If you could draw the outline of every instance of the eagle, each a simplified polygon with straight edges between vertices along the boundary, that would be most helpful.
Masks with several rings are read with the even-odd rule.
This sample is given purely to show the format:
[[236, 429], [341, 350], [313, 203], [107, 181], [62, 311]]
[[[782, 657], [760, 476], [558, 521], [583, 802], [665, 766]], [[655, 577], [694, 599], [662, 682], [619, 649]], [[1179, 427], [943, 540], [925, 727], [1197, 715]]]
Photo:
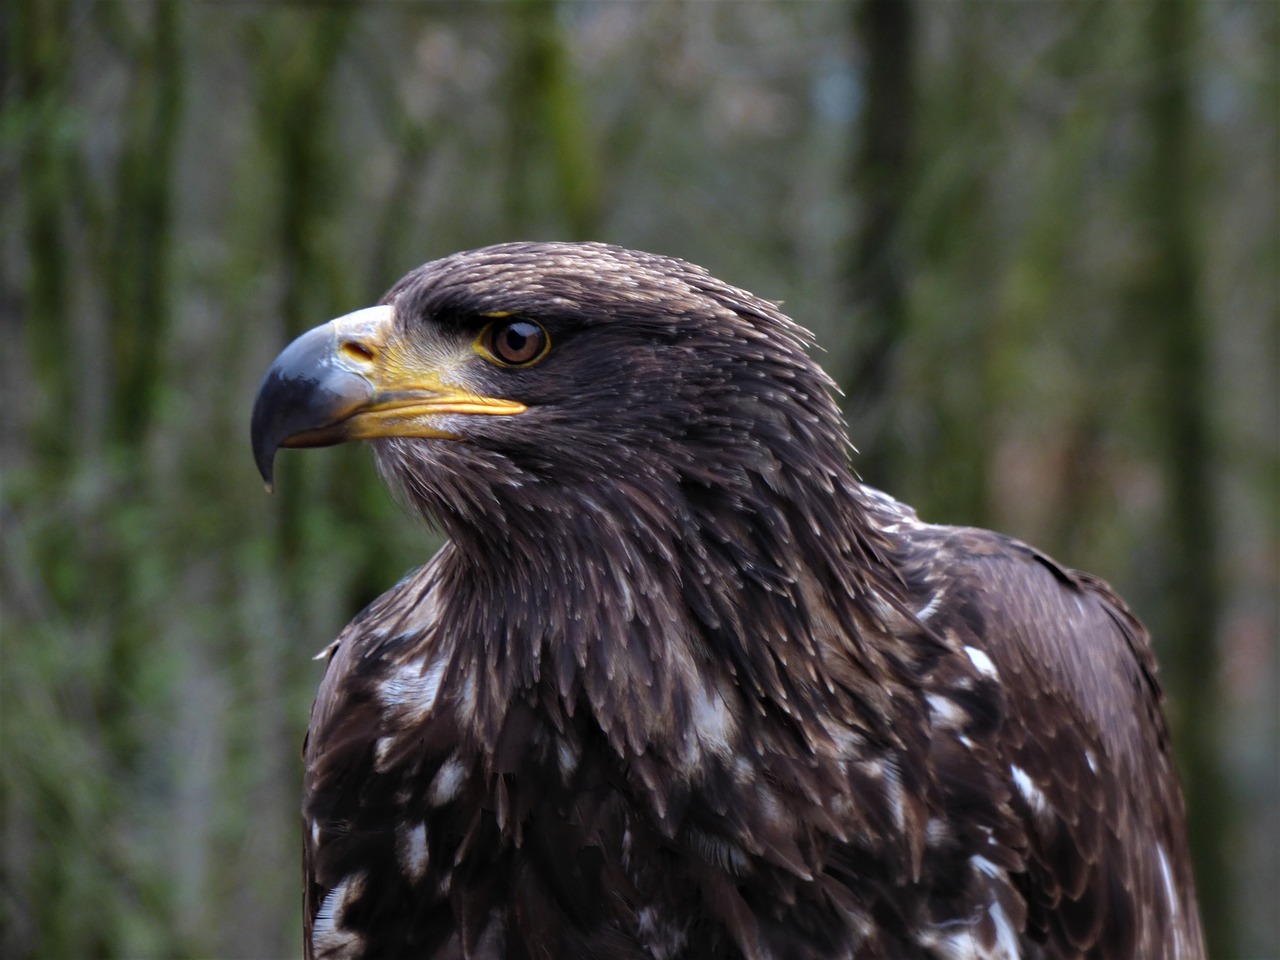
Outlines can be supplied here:
[[440, 552], [359, 613], [331, 646], [304, 748], [304, 922], [306, 957], [552, 960], [832, 960], [836, 958], [1195, 960], [1204, 956], [1181, 800], [1148, 632], [1106, 583], [997, 532], [923, 522], [912, 509], [860, 481], [832, 381], [808, 354], [813, 338], [772, 304], [680, 260], [602, 244], [516, 242], [455, 254], [412, 270], [377, 303], [311, 330], [286, 347], [266, 373], [252, 413], [252, 452], [269, 490], [276, 450], [369, 440], [381, 475], [406, 507], [446, 535]]

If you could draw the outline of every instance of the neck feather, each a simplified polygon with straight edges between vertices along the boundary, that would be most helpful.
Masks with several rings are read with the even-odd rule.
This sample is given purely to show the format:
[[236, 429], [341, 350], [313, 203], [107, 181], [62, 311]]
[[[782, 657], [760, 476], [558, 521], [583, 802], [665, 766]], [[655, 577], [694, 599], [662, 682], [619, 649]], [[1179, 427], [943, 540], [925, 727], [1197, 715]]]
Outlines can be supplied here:
[[[446, 606], [440, 620], [466, 632], [452, 642], [455, 679], [471, 692], [472, 721], [477, 735], [491, 744], [500, 736], [510, 705], [520, 700], [541, 703], [568, 716], [587, 709], [620, 756], [660, 753], [677, 764], [704, 735], [727, 742], [730, 731], [747, 737], [755, 724], [768, 723], [813, 752], [823, 737], [856, 733], [883, 743], [900, 737], [879, 718], [901, 715], [915, 651], [882, 642], [893, 624], [902, 625], [902, 604], [885, 556], [890, 547], [868, 514], [848, 469], [818, 476], [744, 475], [738, 485], [710, 487], [688, 482], [619, 483], [543, 498], [528, 486], [519, 487], [520, 504], [499, 505], [505, 521], [476, 539], [470, 526], [457, 532], [437, 567]], [[798, 478], [819, 492], [791, 489]]]

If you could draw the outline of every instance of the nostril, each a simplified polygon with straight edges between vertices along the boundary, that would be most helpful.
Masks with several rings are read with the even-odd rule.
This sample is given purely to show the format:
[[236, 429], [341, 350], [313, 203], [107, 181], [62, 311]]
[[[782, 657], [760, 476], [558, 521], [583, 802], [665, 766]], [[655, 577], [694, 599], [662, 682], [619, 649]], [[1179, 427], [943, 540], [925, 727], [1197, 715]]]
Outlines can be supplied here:
[[365, 363], [373, 361], [376, 357], [376, 351], [365, 344], [352, 340], [347, 340], [342, 343], [340, 349], [348, 358], [357, 362]]

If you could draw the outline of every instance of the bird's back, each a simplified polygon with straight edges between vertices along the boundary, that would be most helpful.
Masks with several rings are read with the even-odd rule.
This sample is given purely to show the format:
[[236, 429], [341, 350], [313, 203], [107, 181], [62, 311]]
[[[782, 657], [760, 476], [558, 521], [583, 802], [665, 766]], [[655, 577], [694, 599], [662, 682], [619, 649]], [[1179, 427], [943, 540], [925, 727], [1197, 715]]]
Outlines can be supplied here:
[[[1011, 809], [1024, 834], [1025, 870], [1014, 878], [1028, 910], [1024, 939], [1043, 948], [1045, 957], [1150, 958], [1198, 958], [1203, 951], [1184, 825], [1183, 801], [1173, 766], [1149, 634], [1104, 581], [1064, 567], [1027, 545], [983, 529], [925, 525], [894, 504], [891, 523], [901, 544], [905, 578], [914, 587], [917, 614], [951, 649], [960, 651], [998, 688], [1003, 714], [994, 742]], [[946, 730], [946, 689], [942, 690], [934, 728]]]

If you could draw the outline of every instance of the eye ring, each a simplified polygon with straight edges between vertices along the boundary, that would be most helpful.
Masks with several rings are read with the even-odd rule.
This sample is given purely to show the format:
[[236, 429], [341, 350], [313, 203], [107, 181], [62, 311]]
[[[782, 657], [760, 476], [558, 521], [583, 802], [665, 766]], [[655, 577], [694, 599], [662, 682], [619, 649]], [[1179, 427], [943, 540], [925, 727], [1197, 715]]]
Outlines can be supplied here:
[[544, 327], [532, 321], [516, 319], [496, 321], [486, 326], [476, 341], [476, 349], [485, 357], [500, 365], [510, 367], [522, 367], [531, 365], [542, 359], [550, 349], [550, 339]]

